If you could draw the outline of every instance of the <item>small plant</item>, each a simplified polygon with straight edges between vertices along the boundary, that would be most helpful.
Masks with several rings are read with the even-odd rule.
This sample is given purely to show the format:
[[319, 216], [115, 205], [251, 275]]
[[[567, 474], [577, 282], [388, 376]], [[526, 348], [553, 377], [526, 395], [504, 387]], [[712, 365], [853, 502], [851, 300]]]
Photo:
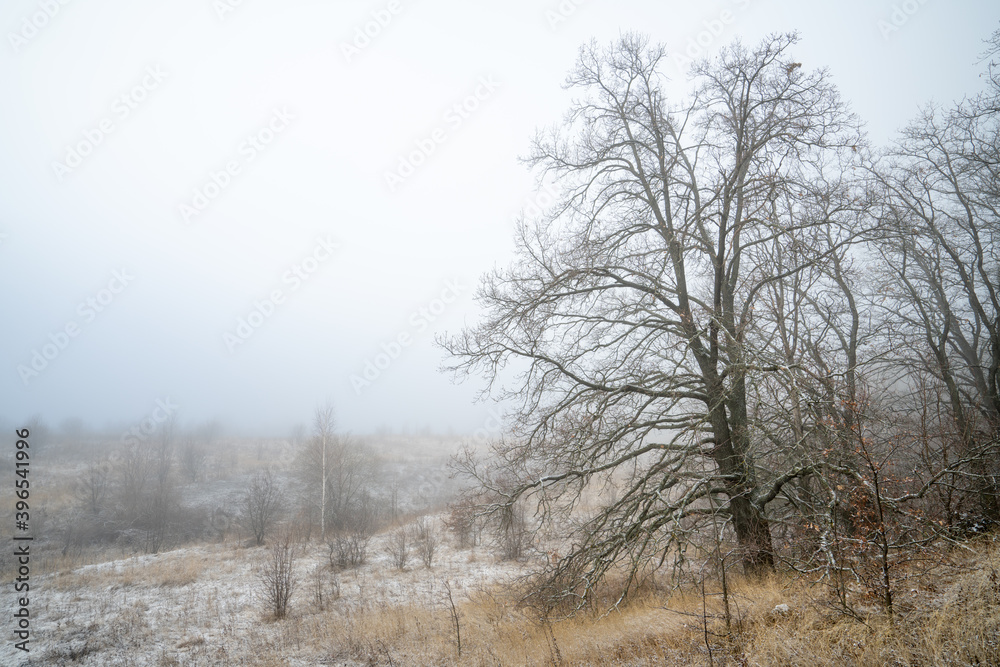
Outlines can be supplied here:
[[267, 554], [258, 572], [259, 586], [268, 609], [272, 612], [275, 618], [281, 618], [285, 617], [296, 583], [294, 571], [294, 563], [296, 555], [296, 549], [290, 535], [286, 534], [274, 541], [273, 545], [268, 549]]
[[388, 542], [387, 551], [394, 567], [399, 570], [404, 570], [410, 558], [410, 532], [404, 527], [396, 530], [390, 535]]
[[339, 577], [322, 564], [318, 564], [314, 567], [313, 574], [313, 592], [315, 607], [320, 611], [324, 610], [327, 602], [335, 600], [340, 597], [340, 582]]
[[344, 569], [358, 567], [364, 564], [367, 560], [367, 552], [371, 537], [367, 531], [361, 530], [354, 530], [341, 535], [328, 542], [329, 558], [330, 565], [335, 569]]
[[426, 517], [422, 517], [416, 524], [417, 551], [426, 568], [431, 567], [438, 543], [438, 538], [433, 526]]
[[446, 590], [447, 597], [450, 608], [451, 616], [455, 631], [457, 653], [458, 657], [461, 657], [461, 651], [462, 647], [461, 642], [461, 630], [459, 616], [453, 597], [450, 583], [446, 580], [444, 585]]

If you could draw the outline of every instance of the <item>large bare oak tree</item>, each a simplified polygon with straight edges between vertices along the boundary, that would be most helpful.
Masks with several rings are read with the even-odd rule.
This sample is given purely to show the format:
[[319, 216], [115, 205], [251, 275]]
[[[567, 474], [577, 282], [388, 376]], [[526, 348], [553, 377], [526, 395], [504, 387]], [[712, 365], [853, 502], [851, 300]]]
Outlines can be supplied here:
[[[568, 519], [587, 485], [613, 478], [618, 490], [609, 502], [578, 524], [572, 552], [560, 560], [558, 571], [588, 591], [613, 566], [625, 563], [633, 575], [678, 545], [686, 526], [702, 517], [720, 517], [732, 527], [745, 571], [759, 574], [773, 569], [774, 557], [767, 507], [788, 483], [815, 470], [811, 461], [797, 456], [791, 431], [786, 452], [758, 451], [767, 440], [757, 424], [753, 389], [768, 380], [787, 385], [788, 355], [759, 304], [781, 287], [831, 265], [854, 239], [859, 202], [845, 180], [857, 166], [863, 137], [825, 71], [804, 67], [789, 55], [795, 35], [774, 35], [752, 48], [736, 43], [692, 70], [693, 91], [685, 102], [671, 102], [663, 73], [665, 50], [631, 34], [607, 49], [585, 46], [566, 85], [579, 95], [562, 125], [537, 137], [529, 162], [567, 194], [546, 216], [519, 224], [516, 263], [487, 277], [477, 295], [487, 314], [481, 323], [443, 341], [458, 373], [485, 373], [496, 396], [518, 402], [511, 434], [486, 462], [469, 455], [460, 464], [481, 481], [485, 496], [502, 515], [520, 500], [534, 498], [543, 520]], [[508, 365], [520, 373], [512, 386], [498, 381]]]

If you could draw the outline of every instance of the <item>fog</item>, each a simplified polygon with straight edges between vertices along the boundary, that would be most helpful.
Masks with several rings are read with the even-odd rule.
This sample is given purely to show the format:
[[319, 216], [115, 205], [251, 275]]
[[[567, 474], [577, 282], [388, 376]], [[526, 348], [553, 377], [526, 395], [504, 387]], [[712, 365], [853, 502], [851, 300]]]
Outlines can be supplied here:
[[471, 3], [396, 0], [361, 3], [243, 0], [45, 2], [16, 0], [4, 3], [0, 21], [5, 37], [0, 53], [0, 259], [3, 371], [0, 375], [0, 423], [16, 425], [36, 415], [52, 426], [74, 417], [96, 429], [137, 422], [167, 403], [183, 424], [217, 420], [235, 432], [284, 434], [309, 419], [317, 403], [334, 402], [341, 429], [472, 433], [490, 421], [491, 403], [474, 401], [483, 384], [445, 374], [434, 336], [457, 332], [480, 317], [473, 296], [481, 275], [511, 258], [514, 219], [552, 200], [520, 159], [536, 130], [560, 122], [571, 98], [561, 85], [584, 42], [608, 43], [625, 31], [640, 31], [667, 45], [675, 71], [672, 86], [683, 96], [688, 56], [709, 55], [736, 37], [752, 44], [768, 33], [799, 30], [803, 41], [794, 50], [807, 67], [826, 66], [877, 145], [885, 144], [929, 99], [945, 104], [979, 88], [977, 58], [1000, 15], [995, 2], [845, 2], [816, 4], [760, 0], [703, 3], [578, 1]]

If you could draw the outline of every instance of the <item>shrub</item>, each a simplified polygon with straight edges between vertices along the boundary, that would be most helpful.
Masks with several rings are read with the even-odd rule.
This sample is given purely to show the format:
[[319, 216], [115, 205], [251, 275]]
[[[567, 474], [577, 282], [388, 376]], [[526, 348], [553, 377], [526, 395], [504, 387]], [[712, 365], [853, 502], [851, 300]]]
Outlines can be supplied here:
[[282, 618], [286, 615], [289, 604], [296, 585], [296, 580], [294, 572], [295, 546], [290, 535], [286, 534], [280, 538], [268, 549], [267, 554], [258, 571], [259, 586], [266, 606], [273, 614], [275, 618]]

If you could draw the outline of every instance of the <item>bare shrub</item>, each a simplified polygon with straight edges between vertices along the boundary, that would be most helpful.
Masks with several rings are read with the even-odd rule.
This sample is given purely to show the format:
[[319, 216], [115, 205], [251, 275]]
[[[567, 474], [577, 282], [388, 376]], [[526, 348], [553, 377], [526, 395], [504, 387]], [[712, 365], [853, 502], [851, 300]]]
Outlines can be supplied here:
[[438, 536], [432, 524], [426, 517], [422, 517], [416, 524], [415, 528], [416, 532], [416, 546], [417, 552], [425, 567], [431, 568], [434, 556], [438, 546]]
[[69, 517], [64, 527], [59, 532], [62, 556], [79, 557], [86, 547], [97, 544], [113, 542], [117, 536], [117, 532], [112, 524], [90, 514], [86, 512], [74, 512]]
[[387, 551], [394, 567], [399, 570], [403, 570], [408, 562], [410, 555], [410, 534], [407, 528], [403, 527], [394, 531], [389, 537]]
[[371, 495], [364, 491], [353, 506], [350, 514], [344, 521], [344, 526], [333, 539], [328, 541], [330, 563], [333, 568], [340, 569], [357, 567], [367, 562], [368, 547], [378, 525], [379, 515], [378, 509]]
[[297, 583], [294, 571], [294, 564], [297, 553], [290, 535], [286, 534], [276, 540], [268, 550], [265, 558], [258, 569], [258, 576], [259, 588], [268, 610], [273, 613], [275, 618], [282, 618], [286, 615], [291, 598]]
[[140, 519], [136, 525], [142, 532], [142, 548], [147, 553], [157, 553], [173, 542], [173, 532], [178, 524], [181, 513], [177, 496], [173, 488], [166, 483], [163, 487], [158, 484], [157, 489], [144, 498], [141, 507]]
[[345, 569], [359, 567], [367, 561], [367, 553], [371, 537], [370, 533], [359, 531], [350, 531], [336, 537], [328, 542], [329, 560], [331, 567], [338, 569]]
[[340, 580], [338, 576], [328, 568], [322, 564], [318, 564], [314, 567], [312, 580], [314, 604], [319, 611], [324, 611], [327, 602], [335, 600], [340, 597]]
[[223, 507], [216, 507], [209, 517], [209, 524], [215, 538], [220, 541], [224, 540], [226, 535], [232, 524], [232, 514]]

